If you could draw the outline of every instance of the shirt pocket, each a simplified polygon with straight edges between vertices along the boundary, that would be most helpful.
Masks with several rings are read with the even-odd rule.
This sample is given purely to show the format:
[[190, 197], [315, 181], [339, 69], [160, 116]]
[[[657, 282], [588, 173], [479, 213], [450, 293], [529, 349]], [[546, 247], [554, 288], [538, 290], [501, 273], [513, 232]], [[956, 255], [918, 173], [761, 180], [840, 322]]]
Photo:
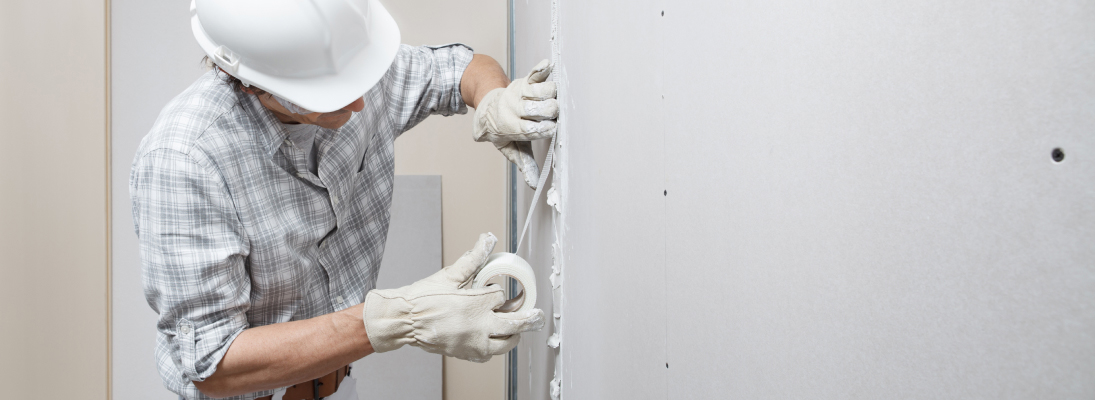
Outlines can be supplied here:
[[369, 154], [373, 146], [374, 134], [371, 129], [363, 129], [363, 140], [357, 155], [358, 159], [356, 173], [359, 174], [363, 172], [366, 168]]

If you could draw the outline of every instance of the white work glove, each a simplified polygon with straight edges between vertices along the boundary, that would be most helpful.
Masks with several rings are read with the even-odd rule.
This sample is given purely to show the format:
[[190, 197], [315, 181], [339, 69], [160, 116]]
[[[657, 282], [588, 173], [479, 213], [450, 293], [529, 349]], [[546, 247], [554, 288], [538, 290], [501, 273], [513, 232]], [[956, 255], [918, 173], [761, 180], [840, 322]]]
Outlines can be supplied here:
[[502, 288], [494, 284], [480, 289], [466, 289], [487, 259], [497, 241], [493, 234], [481, 234], [474, 248], [466, 253], [453, 264], [430, 276], [413, 284], [398, 289], [372, 290], [366, 295], [363, 314], [366, 332], [374, 350], [379, 353], [395, 350], [405, 345], [413, 345], [431, 353], [441, 354], [476, 362], [486, 362], [494, 355], [504, 354], [517, 345], [521, 332], [541, 329], [544, 323], [543, 312], [537, 308], [526, 312], [501, 313], [492, 311], [504, 303], [505, 299]]
[[556, 122], [559, 112], [555, 82], [545, 82], [551, 71], [551, 66], [548, 60], [542, 60], [527, 77], [512, 81], [506, 88], [497, 88], [485, 95], [476, 109], [474, 121], [474, 140], [479, 141], [490, 141], [499, 149], [508, 160], [514, 163], [523, 174], [527, 184], [535, 190], [540, 175], [529, 141], [550, 138], [557, 131]]

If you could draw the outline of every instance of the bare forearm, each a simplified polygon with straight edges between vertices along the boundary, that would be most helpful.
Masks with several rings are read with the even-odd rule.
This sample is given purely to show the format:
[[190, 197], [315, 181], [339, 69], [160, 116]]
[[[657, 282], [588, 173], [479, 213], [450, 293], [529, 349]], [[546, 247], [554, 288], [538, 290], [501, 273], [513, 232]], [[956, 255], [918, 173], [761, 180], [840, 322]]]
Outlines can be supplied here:
[[214, 397], [225, 397], [288, 386], [320, 377], [363, 357], [373, 352], [362, 321], [362, 304], [342, 311], [306, 320], [275, 324], [245, 330], [235, 339], [213, 375], [202, 382], [195, 382], [196, 387], [207, 395]]
[[507, 86], [510, 82], [504, 71], [497, 61], [489, 56], [481, 54], [475, 54], [471, 62], [465, 70], [462, 76], [460, 86], [462, 97], [465, 103], [476, 109], [480, 101], [487, 93], [494, 89]]

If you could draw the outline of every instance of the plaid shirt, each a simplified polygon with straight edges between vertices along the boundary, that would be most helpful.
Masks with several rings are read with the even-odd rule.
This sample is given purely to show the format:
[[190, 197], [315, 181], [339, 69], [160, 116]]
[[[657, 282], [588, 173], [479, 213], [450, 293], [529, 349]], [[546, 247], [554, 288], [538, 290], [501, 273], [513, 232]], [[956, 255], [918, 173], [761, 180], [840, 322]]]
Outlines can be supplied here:
[[[364, 95], [365, 107], [338, 130], [320, 129], [315, 138], [318, 160], [318, 175], [308, 172], [305, 149], [294, 147], [281, 123], [251, 95], [239, 94], [211, 70], [165, 107], [150, 132], [142, 141], [132, 166], [130, 189], [135, 229], [139, 238], [144, 288], [148, 304], [158, 313], [156, 358], [165, 387], [185, 398], [205, 399], [192, 382], [210, 377], [235, 337], [246, 328], [315, 317], [347, 308], [361, 302], [368, 291], [374, 288], [387, 234], [394, 175], [394, 139], [431, 114], [467, 113], [458, 84], [473, 55], [471, 48], [458, 44], [439, 47], [402, 47], [384, 78]], [[234, 397], [248, 399], [272, 394], [273, 390]]]

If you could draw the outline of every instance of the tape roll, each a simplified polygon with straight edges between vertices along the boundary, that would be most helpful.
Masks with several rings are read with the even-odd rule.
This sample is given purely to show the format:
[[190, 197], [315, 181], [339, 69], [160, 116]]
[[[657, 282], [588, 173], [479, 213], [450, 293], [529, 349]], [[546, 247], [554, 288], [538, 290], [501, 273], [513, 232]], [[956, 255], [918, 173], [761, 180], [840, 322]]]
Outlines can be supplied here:
[[535, 308], [536, 300], [536, 281], [534, 271], [525, 260], [513, 253], [497, 253], [488, 257], [486, 264], [482, 267], [472, 282], [472, 288], [480, 288], [485, 287], [490, 279], [500, 276], [508, 276], [516, 279], [522, 287], [522, 292], [502, 305], [495, 311], [504, 312], [513, 312], [517, 311], [526, 312]]

